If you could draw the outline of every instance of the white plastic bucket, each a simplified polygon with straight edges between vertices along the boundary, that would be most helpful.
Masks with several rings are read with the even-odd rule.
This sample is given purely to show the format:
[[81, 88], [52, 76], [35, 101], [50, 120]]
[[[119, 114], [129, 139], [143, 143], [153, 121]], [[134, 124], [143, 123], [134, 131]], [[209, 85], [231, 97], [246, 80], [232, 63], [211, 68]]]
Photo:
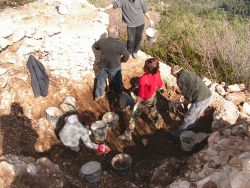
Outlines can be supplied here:
[[157, 30], [153, 28], [148, 28], [147, 30], [146, 28], [146, 33], [148, 42], [151, 43], [155, 43], [156, 41], [156, 36]]
[[180, 138], [181, 142], [181, 146], [182, 150], [187, 151], [191, 151], [196, 143], [197, 143], [198, 138], [196, 134], [194, 132], [190, 131], [185, 131], [181, 133]]

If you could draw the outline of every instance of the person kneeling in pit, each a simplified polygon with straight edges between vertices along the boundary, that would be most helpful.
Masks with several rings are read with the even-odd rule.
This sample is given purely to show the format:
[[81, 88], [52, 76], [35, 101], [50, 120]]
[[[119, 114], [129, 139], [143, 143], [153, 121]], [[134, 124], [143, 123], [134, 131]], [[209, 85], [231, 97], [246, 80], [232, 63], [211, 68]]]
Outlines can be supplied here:
[[91, 126], [89, 125], [94, 122], [95, 118], [94, 115], [91, 114], [87, 112], [88, 113], [83, 113], [83, 117], [80, 117], [76, 114], [71, 115], [65, 118], [65, 124], [64, 126], [59, 133], [59, 135], [60, 139], [65, 146], [70, 147], [70, 149], [77, 152], [80, 150], [79, 144], [80, 138], [87, 148], [96, 150], [98, 153], [102, 153], [107, 154], [110, 150], [110, 148], [104, 144], [96, 144], [91, 141], [89, 135], [91, 135], [91, 132], [87, 126]]
[[149, 112], [149, 118], [152, 124], [153, 124], [157, 129], [160, 121], [160, 118], [156, 108], [157, 99], [156, 97], [156, 93], [158, 89], [162, 92], [163, 92], [163, 82], [160, 75], [159, 68], [159, 62], [154, 58], [150, 58], [145, 61], [144, 69], [143, 67], [144, 73], [139, 79], [138, 84], [138, 96], [136, 99], [136, 103], [133, 109], [133, 111], [129, 121], [129, 127], [125, 132], [124, 134], [119, 136], [120, 139], [130, 141], [132, 140], [132, 135], [131, 135], [135, 128], [135, 125], [136, 121], [143, 111], [148, 110]]

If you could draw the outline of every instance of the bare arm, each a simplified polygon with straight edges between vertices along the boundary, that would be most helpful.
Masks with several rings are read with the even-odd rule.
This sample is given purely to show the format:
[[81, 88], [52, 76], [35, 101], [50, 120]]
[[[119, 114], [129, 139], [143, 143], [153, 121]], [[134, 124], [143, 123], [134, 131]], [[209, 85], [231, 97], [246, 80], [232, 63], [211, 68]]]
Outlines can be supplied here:
[[151, 26], [153, 27], [154, 25], [154, 23], [151, 18], [148, 12], [144, 13], [144, 14], [147, 18], [149, 21]]
[[110, 4], [104, 8], [100, 8], [99, 10], [101, 11], [105, 11], [109, 9], [113, 8], [113, 4]]
[[91, 149], [95, 149], [95, 151], [98, 147], [98, 145], [92, 142], [90, 139], [88, 134], [84, 134], [86, 135], [81, 136], [81, 138], [86, 147], [87, 147]]

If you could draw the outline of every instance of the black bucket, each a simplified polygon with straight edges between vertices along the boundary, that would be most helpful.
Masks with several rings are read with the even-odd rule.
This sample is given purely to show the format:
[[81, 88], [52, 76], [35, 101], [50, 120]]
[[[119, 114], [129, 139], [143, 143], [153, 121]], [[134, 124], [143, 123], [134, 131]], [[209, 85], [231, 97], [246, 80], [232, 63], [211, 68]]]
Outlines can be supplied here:
[[123, 175], [124, 175], [128, 174], [131, 168], [132, 162], [132, 158], [127, 154], [125, 154], [121, 153], [123, 154], [119, 154], [114, 157], [113, 158], [111, 162], [112, 167], [119, 173]]

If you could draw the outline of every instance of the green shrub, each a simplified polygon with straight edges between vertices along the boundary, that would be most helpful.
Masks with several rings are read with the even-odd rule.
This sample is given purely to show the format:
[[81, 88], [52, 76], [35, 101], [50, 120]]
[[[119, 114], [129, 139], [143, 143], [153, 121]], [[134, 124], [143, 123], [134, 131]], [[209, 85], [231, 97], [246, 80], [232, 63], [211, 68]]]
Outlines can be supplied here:
[[219, 9], [219, 0], [210, 1], [210, 2], [194, 0], [192, 1], [183, 1], [178, 0], [174, 1], [163, 1], [172, 4], [167, 9], [163, 7], [159, 7], [161, 18], [158, 28], [160, 35], [158, 38], [157, 44], [150, 46], [144, 45], [143, 50], [157, 58], [168, 64], [180, 64], [185, 68], [194, 71], [201, 76], [206, 76], [220, 82], [224, 81], [228, 83], [243, 82], [249, 82], [250, 78], [249, 72], [250, 62], [250, 54], [248, 50], [250, 46], [250, 23], [249, 18], [233, 15]]

